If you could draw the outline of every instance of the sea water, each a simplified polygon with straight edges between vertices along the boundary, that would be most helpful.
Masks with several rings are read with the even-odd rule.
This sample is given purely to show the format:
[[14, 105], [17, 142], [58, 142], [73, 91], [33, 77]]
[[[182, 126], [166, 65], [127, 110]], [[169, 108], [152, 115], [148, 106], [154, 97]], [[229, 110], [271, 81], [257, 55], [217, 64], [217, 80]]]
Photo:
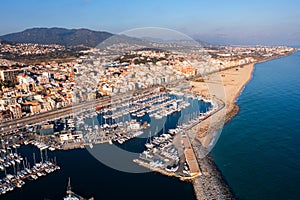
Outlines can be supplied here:
[[293, 200], [300, 199], [300, 89], [300, 51], [289, 56], [269, 61], [255, 65], [255, 68], [252, 80], [246, 85], [245, 89], [240, 96], [237, 103], [240, 107], [239, 113], [229, 122], [225, 125], [218, 142], [212, 152], [213, 157], [218, 167], [235, 194], [240, 199], [250, 200], [267, 199], [288, 199]]

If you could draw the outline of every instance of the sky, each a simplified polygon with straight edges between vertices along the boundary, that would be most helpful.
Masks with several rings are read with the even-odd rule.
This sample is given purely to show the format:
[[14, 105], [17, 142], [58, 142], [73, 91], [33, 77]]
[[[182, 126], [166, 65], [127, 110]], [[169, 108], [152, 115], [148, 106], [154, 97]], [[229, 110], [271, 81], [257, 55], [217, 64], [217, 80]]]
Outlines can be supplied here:
[[150, 27], [158, 27], [172, 29], [183, 33], [195, 38], [214, 44], [231, 44], [238, 45], [242, 44], [253, 45], [300, 45], [300, 0], [294, 0], [182, 0], [180, 1], [174, 0], [69, 0], [0, 0], [0, 35], [22, 31], [28, 28], [39, 27], [87, 28], [94, 30], [118, 33], [135, 28]]

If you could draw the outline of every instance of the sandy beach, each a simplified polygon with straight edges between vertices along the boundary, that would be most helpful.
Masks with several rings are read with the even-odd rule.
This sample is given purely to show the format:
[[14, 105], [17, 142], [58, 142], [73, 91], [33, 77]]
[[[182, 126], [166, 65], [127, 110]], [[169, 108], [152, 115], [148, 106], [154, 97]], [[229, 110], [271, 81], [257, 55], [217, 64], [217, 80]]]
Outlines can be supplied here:
[[[193, 90], [196, 93], [209, 97], [213, 96], [223, 101], [226, 105], [222, 109], [199, 124], [194, 134], [189, 136], [194, 139], [192, 142], [193, 149], [196, 156], [203, 175], [198, 177], [192, 181], [197, 199], [201, 200], [214, 198], [217, 199], [235, 199], [225, 181], [223, 180], [221, 174], [208, 154], [216, 143], [219, 136], [214, 135], [215, 131], [223, 126], [223, 124], [230, 120], [234, 116], [238, 113], [239, 108], [235, 103], [237, 98], [247, 83], [251, 80], [254, 67], [254, 64], [249, 64], [241, 67], [237, 67], [224, 70], [218, 73], [215, 73], [205, 77], [204, 82], [192, 82]], [[202, 147], [206, 149], [203, 154]]]
[[[237, 67], [224, 70], [218, 73], [212, 74], [205, 78], [205, 82], [194, 82], [190, 83], [194, 86], [194, 92], [201, 93], [206, 96], [215, 96], [222, 100], [226, 103], [227, 107], [226, 111], [229, 112], [232, 108], [232, 106], [239, 95], [241, 91], [247, 83], [247, 82], [251, 80], [252, 74], [254, 68], [254, 64], [249, 64], [239, 67]], [[222, 87], [225, 91], [219, 91]], [[218, 87], [219, 90], [213, 89]], [[225, 92], [225, 97], [224, 95]]]
[[254, 64], [249, 64], [242, 67], [229, 69], [224, 71], [220, 72], [225, 91], [226, 97], [226, 102], [227, 108], [226, 113], [229, 113], [233, 108], [235, 102], [240, 93], [248, 82], [250, 81], [252, 77], [252, 73], [254, 69]]
[[[255, 64], [287, 55], [281, 55], [283, 56], [278, 56], [261, 60], [255, 63], [245, 65], [238, 67], [234, 67], [222, 70], [218, 73], [214, 73], [190, 83], [194, 93], [209, 98], [214, 97], [224, 102], [225, 106], [217, 112], [198, 124], [196, 131], [193, 135], [189, 135], [190, 138], [193, 138], [192, 147], [197, 158], [197, 160], [203, 175], [198, 177], [192, 181], [195, 192], [196, 198], [200, 200], [211, 199], [235, 199], [234, 195], [231, 191], [225, 180], [222, 178], [222, 174], [214, 163], [209, 154], [209, 153], [216, 143], [220, 134], [223, 125], [238, 113], [240, 107], [235, 103], [238, 97], [246, 85], [251, 79]], [[219, 128], [219, 134], [215, 134]], [[203, 149], [205, 150], [203, 154]]]
[[208, 97], [214, 96], [221, 100], [225, 103], [225, 107], [215, 114], [203, 121], [200, 125], [197, 132], [195, 133], [194, 138], [198, 139], [204, 147], [208, 147], [211, 141], [213, 136], [212, 132], [219, 126], [222, 127], [222, 125], [237, 113], [238, 107], [235, 102], [240, 93], [248, 82], [251, 80], [252, 74], [254, 68], [254, 64], [249, 64], [244, 66], [227, 69], [220, 72], [209, 75], [205, 77], [204, 82], [190, 82], [193, 87], [193, 92]]

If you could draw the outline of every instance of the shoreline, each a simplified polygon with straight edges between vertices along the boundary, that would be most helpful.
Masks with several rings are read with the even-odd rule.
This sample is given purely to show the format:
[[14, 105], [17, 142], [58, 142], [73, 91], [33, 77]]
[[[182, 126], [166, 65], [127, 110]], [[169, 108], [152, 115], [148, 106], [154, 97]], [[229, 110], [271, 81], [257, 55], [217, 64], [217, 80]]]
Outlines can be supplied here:
[[[198, 177], [192, 181], [196, 198], [196, 199], [201, 200], [214, 198], [215, 199], [236, 199], [234, 192], [232, 190], [224, 178], [221, 171], [220, 171], [209, 153], [203, 158], [198, 148], [207, 147], [208, 145], [206, 139], [208, 136], [210, 141], [213, 134], [218, 129], [218, 125], [221, 126], [228, 122], [235, 116], [238, 114], [240, 108], [237, 102], [239, 97], [248, 83], [252, 80], [255, 67], [255, 65], [261, 63], [280, 58], [288, 56], [296, 52], [297, 51], [293, 51], [293, 52], [285, 55], [268, 58], [257, 61], [253, 63], [248, 64], [241, 66], [237, 66], [226, 69], [219, 72], [222, 78], [221, 83], [224, 83], [225, 101], [226, 105], [224, 109], [225, 115], [224, 124], [216, 122], [216, 123], [210, 122], [219, 118], [212, 119], [215, 116], [210, 116], [207, 120], [206, 124], [204, 121], [199, 124], [199, 131], [195, 134], [195, 138], [192, 145], [200, 167], [204, 175]], [[237, 82], [240, 84], [233, 85], [229, 82]], [[240, 78], [239, 81], [233, 77], [236, 75], [241, 76], [235, 78]], [[243, 71], [244, 68], [244, 72], [238, 73], [239, 70]], [[214, 125], [209, 124], [207, 123], [211, 123]]]
[[[221, 171], [218, 168], [211, 156], [210, 153], [203, 158], [200, 157], [204, 157], [196, 150], [202, 147], [199, 146], [207, 145], [204, 139], [209, 136], [213, 136], [213, 134], [218, 128], [218, 126], [222, 126], [229, 121], [238, 114], [240, 108], [236, 102], [236, 101], [244, 89], [246, 85], [250, 82], [253, 77], [254, 68], [256, 63], [248, 64], [240, 67], [246, 69], [246, 76], [242, 76], [243, 81], [233, 90], [229, 85], [224, 85], [225, 98], [224, 101], [226, 106], [223, 109], [223, 113], [220, 114], [221, 116], [225, 114], [224, 121], [219, 124], [218, 122], [209, 127], [212, 124], [207, 125], [207, 123], [211, 123], [212, 116], [204, 122], [204, 126], [199, 123], [199, 134], [196, 133], [196, 140], [198, 134], [202, 135], [202, 141], [194, 141], [192, 144], [195, 153], [200, 167], [203, 173], [204, 174], [191, 181], [194, 189], [195, 196], [197, 200], [208, 200], [212, 198], [217, 199], [236, 199], [234, 193], [222, 175]], [[221, 71], [221, 76], [225, 74], [222, 78], [222, 84], [225, 78], [230, 79], [233, 77], [229, 76], [226, 77], [226, 73], [234, 71], [239, 67], [234, 67]], [[209, 141], [212, 139], [209, 137]]]

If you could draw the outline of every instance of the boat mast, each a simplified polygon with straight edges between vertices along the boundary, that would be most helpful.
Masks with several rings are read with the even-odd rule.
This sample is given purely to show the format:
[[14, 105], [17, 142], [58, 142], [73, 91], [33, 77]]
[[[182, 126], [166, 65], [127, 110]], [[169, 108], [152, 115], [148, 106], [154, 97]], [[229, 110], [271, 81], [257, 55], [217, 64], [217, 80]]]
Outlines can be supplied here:
[[36, 164], [35, 153], [33, 153], [34, 166]]
[[42, 164], [43, 162], [43, 157], [42, 150], [40, 150], [41, 162]]
[[70, 177], [68, 179], [67, 194], [72, 194], [71, 188]]
[[47, 149], [45, 149], [45, 158], [47, 162], [48, 160], [48, 158]]
[[150, 143], [151, 144], [152, 143], [151, 138], [152, 134], [150, 129], [149, 134], [149, 136], [146, 143]]
[[23, 161], [23, 170], [25, 170], [25, 161], [23, 159], [22, 163]]

